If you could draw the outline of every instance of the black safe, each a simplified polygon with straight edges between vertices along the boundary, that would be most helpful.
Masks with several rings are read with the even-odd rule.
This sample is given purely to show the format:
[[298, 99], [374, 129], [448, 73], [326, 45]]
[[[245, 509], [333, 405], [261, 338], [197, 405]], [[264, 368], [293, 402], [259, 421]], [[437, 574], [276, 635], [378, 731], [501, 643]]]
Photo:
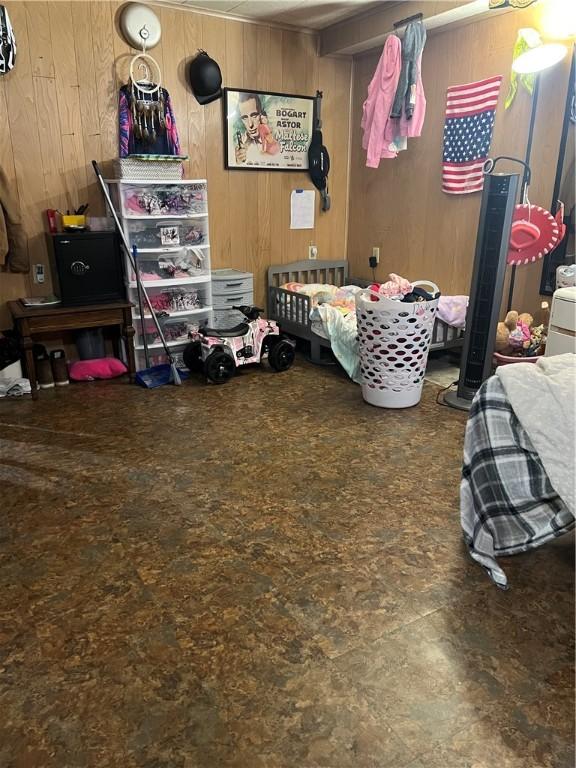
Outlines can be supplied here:
[[115, 232], [86, 232], [60, 233], [51, 235], [52, 245], [52, 272], [54, 283], [54, 293], [59, 296], [63, 305], [76, 305], [111, 302], [126, 299], [123, 266], [118, 236]]

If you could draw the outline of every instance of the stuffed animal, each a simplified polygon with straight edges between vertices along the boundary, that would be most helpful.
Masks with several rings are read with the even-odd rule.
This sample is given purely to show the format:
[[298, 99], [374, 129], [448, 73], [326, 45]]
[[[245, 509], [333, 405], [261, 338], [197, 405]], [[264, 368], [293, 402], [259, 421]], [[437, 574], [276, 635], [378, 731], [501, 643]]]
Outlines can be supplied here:
[[503, 322], [498, 323], [495, 344], [495, 351], [501, 354], [509, 356], [530, 356], [543, 354], [546, 340], [544, 325], [532, 328], [534, 318], [528, 313], [519, 314], [515, 311], [510, 311]]
[[496, 334], [495, 351], [505, 355], [509, 354], [513, 351], [513, 347], [510, 341], [510, 334], [516, 330], [518, 319], [518, 312], [513, 310], [508, 312], [504, 321], [498, 323]]
[[531, 338], [528, 346], [525, 350], [525, 356], [536, 356], [544, 354], [546, 345], [546, 327], [542, 324], [531, 329]]
[[[521, 342], [519, 346], [525, 349], [530, 346], [531, 334], [531, 330], [534, 319], [533, 316], [528, 313], [523, 313], [518, 316], [517, 326], [516, 330], [521, 332]], [[520, 342], [520, 335], [518, 335], [518, 339]]]

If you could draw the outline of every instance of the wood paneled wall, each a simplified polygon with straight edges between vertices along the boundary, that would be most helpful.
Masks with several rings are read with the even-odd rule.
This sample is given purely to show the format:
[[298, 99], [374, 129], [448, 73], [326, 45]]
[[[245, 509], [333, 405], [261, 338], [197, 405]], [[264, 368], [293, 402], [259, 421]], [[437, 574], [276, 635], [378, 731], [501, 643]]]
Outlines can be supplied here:
[[[481, 194], [449, 196], [441, 191], [442, 144], [446, 90], [448, 86], [475, 81], [500, 73], [503, 77], [491, 151], [492, 156], [503, 154], [524, 158], [531, 105], [530, 97], [522, 90], [509, 110], [504, 110], [504, 101], [507, 94], [512, 51], [518, 29], [524, 26], [538, 26], [537, 7], [477, 21], [456, 29], [434, 34], [429, 37], [423, 56], [422, 72], [427, 101], [427, 112], [422, 137], [408, 140], [408, 149], [393, 160], [382, 160], [378, 170], [365, 168], [365, 154], [361, 146], [360, 116], [368, 85], [379, 59], [381, 48], [355, 59], [348, 251], [352, 274], [369, 277], [368, 259], [373, 245], [380, 247], [380, 263], [376, 276], [382, 280], [391, 271], [417, 279], [433, 279], [448, 294], [468, 293], [477, 232]], [[532, 154], [532, 181], [529, 200], [550, 208], [570, 64], [568, 56], [563, 64], [543, 73]], [[534, 311], [538, 304], [538, 292], [542, 263], [517, 269], [514, 305], [521, 311]]]
[[[317, 244], [320, 258], [345, 258], [346, 244], [351, 60], [316, 57], [316, 36], [156, 6], [162, 25], [162, 42], [151, 52], [163, 68], [163, 83], [172, 95], [183, 151], [191, 156], [186, 165], [186, 178], [208, 178], [213, 267], [229, 266], [254, 272], [256, 301], [264, 301], [265, 272], [267, 265], [306, 258], [309, 243]], [[6, 2], [17, 38], [18, 54], [15, 70], [0, 79], [0, 164], [17, 189], [26, 221], [31, 263], [48, 264], [45, 237], [45, 208], [72, 208], [88, 200], [92, 214], [102, 214], [103, 206], [89, 161], [96, 158], [109, 173], [118, 151], [117, 98], [119, 85], [126, 82], [131, 51], [118, 32], [117, 17], [121, 2], [8, 2]], [[314, 188], [303, 173], [226, 172], [223, 165], [223, 125], [221, 100], [205, 107], [198, 106], [185, 81], [186, 64], [203, 47], [220, 63], [225, 85], [314, 95], [317, 88], [324, 91], [323, 109], [324, 139], [331, 152], [330, 188], [333, 208], [325, 215], [317, 210], [315, 231], [291, 231], [289, 227], [290, 191], [295, 188]], [[32, 276], [4, 273], [0, 273], [0, 329], [10, 325], [5, 303], [9, 298], [46, 293], [46, 288], [32, 284]]]

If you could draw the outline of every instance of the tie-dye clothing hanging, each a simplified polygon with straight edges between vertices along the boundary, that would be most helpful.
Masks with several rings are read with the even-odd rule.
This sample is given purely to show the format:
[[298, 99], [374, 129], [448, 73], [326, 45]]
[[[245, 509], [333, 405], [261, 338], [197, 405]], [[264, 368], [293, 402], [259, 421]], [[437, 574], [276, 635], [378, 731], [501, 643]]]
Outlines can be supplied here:
[[180, 155], [180, 144], [170, 97], [166, 89], [161, 88], [155, 94], [147, 94], [130, 83], [120, 88], [119, 97], [119, 157], [123, 158], [135, 154]]

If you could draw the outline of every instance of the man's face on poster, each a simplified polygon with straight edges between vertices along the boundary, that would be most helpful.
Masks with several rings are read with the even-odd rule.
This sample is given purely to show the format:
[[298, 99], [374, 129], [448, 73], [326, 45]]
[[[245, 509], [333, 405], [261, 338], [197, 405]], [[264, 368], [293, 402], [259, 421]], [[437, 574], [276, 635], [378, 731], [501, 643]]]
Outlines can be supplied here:
[[242, 120], [248, 134], [253, 140], [257, 140], [259, 137], [258, 128], [260, 124], [260, 114], [257, 103], [255, 98], [251, 98], [239, 104], [240, 114]]

